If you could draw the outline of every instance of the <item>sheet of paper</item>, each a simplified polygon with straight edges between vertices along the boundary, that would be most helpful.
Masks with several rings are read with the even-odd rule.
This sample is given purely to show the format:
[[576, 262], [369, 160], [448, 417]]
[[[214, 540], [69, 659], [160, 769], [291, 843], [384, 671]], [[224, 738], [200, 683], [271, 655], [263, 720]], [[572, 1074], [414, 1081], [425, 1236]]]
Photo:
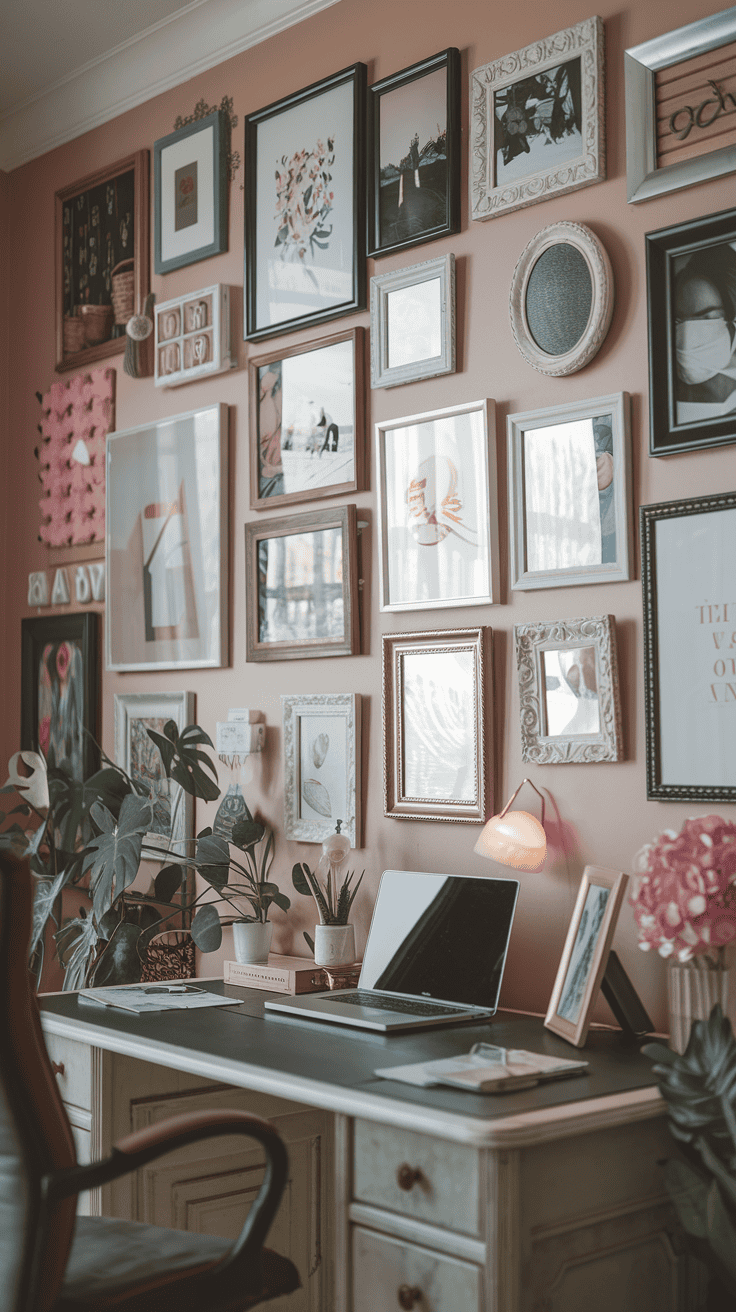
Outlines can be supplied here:
[[205, 991], [195, 985], [169, 985], [163, 983], [90, 989], [80, 991], [79, 998], [85, 1002], [142, 1013], [210, 1007], [237, 1005], [236, 999]]

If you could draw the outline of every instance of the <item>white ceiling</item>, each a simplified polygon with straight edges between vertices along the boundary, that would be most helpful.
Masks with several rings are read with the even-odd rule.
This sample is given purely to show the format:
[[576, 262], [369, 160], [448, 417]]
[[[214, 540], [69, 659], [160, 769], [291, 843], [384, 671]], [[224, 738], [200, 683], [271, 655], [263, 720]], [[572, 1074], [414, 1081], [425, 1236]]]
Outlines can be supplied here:
[[260, 42], [339, 0], [192, 0], [184, 6], [179, 0], [30, 0], [3, 0], [0, 47], [0, 169], [10, 170]]

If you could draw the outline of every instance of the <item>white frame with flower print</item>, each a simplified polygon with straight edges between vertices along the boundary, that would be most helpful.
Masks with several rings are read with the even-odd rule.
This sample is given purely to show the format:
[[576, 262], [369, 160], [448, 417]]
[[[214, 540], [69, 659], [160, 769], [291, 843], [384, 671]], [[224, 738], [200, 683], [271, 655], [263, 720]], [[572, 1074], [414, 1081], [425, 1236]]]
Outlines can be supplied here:
[[[281, 695], [284, 736], [284, 809], [285, 839], [292, 841], [320, 843], [335, 831], [337, 821], [341, 820], [341, 832], [348, 837], [353, 848], [361, 846], [361, 695], [353, 693]], [[320, 821], [302, 811], [303, 783], [302, 774], [302, 759], [303, 733], [307, 722], [314, 721], [314, 727], [336, 717], [344, 721], [345, 749], [342, 771], [346, 803], [344, 815], [331, 814]], [[320, 771], [333, 744], [328, 741], [313, 758], [315, 770]], [[319, 785], [319, 792], [313, 788], [312, 802], [321, 802], [326, 791], [320, 779], [310, 781]], [[319, 814], [319, 810], [305, 796], [306, 810]], [[317, 740], [330, 736], [322, 733]]]
[[[578, 1048], [585, 1045], [593, 1007], [605, 972], [618, 917], [629, 878], [627, 873], [594, 866], [585, 866], [544, 1024], [550, 1030]], [[575, 952], [580, 932], [585, 933], [586, 917], [591, 909], [586, 905], [591, 889], [608, 889], [605, 905], [592, 946], [589, 940], [577, 958]], [[580, 967], [584, 968], [584, 986], [571, 1001], [578, 1008], [571, 1017], [560, 1014], [559, 1007], [566, 1005], [563, 996], [569, 973], [573, 968], [573, 976]]]

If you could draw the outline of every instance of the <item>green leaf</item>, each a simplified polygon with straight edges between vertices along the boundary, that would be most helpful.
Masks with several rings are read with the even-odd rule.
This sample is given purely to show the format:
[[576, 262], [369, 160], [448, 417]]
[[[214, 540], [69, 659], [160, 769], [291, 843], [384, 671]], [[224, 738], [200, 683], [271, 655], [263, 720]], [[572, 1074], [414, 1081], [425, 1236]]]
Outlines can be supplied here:
[[307, 931], [303, 931], [303, 936], [309, 947], [311, 952], [314, 954], [315, 948], [314, 941]]
[[29, 952], [31, 958], [43, 936], [48, 919], [52, 915], [55, 902], [61, 891], [67, 882], [68, 876], [66, 870], [62, 870], [54, 879], [43, 879], [36, 881], [34, 892], [32, 930]]
[[94, 802], [90, 817], [102, 832], [88, 843], [84, 859], [84, 869], [90, 871], [93, 905], [98, 918], [102, 917], [114, 901], [133, 882], [139, 869], [143, 837], [150, 827], [152, 810], [149, 801], [130, 793], [123, 801], [117, 823], [101, 802]]
[[265, 826], [250, 819], [240, 819], [233, 827], [231, 840], [234, 846], [245, 852], [256, 845], [265, 835]]
[[168, 736], [163, 735], [149, 728], [146, 733], [159, 750], [167, 777], [170, 777], [170, 771], [175, 752], [175, 745]]
[[92, 916], [68, 921], [56, 932], [55, 939], [60, 959], [65, 968], [63, 991], [72, 991], [83, 987], [89, 967], [99, 942], [97, 931]]
[[216, 950], [220, 947], [222, 939], [222, 929], [220, 919], [214, 904], [206, 904], [199, 909], [192, 922], [191, 929], [192, 938], [199, 950], [206, 953]]
[[283, 911], [286, 912], [289, 910], [291, 903], [289, 897], [279, 891], [273, 895], [271, 900]]
[[694, 1021], [686, 1052], [681, 1056], [672, 1053], [659, 1044], [647, 1044], [642, 1050], [655, 1061], [654, 1070], [662, 1094], [668, 1104], [671, 1131], [674, 1137], [697, 1147], [700, 1140], [732, 1171], [736, 1169], [736, 1045], [729, 1021], [717, 1004], [707, 1021]]
[[212, 835], [207, 835], [197, 840], [194, 862], [197, 871], [219, 892], [227, 885], [230, 865], [230, 856], [229, 845], [225, 839]]
[[169, 721], [164, 725], [164, 735], [148, 730], [150, 736], [161, 752], [167, 775], [173, 779], [189, 794], [210, 802], [219, 798], [219, 787], [204, 772], [203, 765], [217, 780], [217, 772], [208, 755], [198, 749], [199, 745], [213, 746], [210, 737], [197, 725], [187, 726], [179, 735], [175, 721]]
[[141, 927], [121, 921], [95, 965], [90, 981], [90, 987], [99, 987], [140, 982], [143, 966], [136, 947], [141, 934]]
[[117, 926], [123, 918], [124, 911], [124, 907], [122, 903], [116, 903], [98, 920], [98, 933], [101, 940], [109, 941]]
[[297, 892], [304, 896], [312, 897], [312, 888], [304, 872], [310, 870], [306, 863], [297, 862], [293, 867], [292, 872], [292, 882]]
[[172, 898], [181, 886], [183, 875], [182, 865], [170, 864], [160, 870], [154, 881], [154, 886], [156, 898], [169, 904]]

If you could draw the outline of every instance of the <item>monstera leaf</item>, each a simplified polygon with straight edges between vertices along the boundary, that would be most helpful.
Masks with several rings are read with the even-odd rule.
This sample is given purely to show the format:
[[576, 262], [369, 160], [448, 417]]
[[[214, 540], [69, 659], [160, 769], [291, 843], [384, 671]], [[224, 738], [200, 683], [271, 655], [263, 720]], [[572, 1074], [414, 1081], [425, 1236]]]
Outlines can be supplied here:
[[47, 920], [52, 915], [55, 902], [67, 879], [66, 871], [62, 871], [53, 879], [39, 879], [35, 881], [31, 940], [29, 950], [29, 959], [32, 958], [43, 936]]
[[83, 862], [84, 870], [90, 870], [93, 904], [96, 915], [101, 918], [115, 900], [134, 880], [140, 864], [142, 841], [151, 824], [152, 808], [150, 802], [134, 794], [129, 794], [123, 801], [117, 822], [108, 809], [100, 802], [96, 802], [91, 809], [91, 818], [101, 831], [98, 836], [89, 841]]
[[99, 942], [96, 926], [91, 916], [76, 918], [65, 923], [56, 933], [55, 940], [60, 960], [65, 969], [63, 991], [72, 991], [84, 987], [87, 971]]
[[217, 800], [219, 793], [218, 785], [204, 773], [203, 765], [217, 778], [216, 770], [207, 754], [199, 750], [200, 745], [213, 747], [210, 737], [198, 725], [188, 725], [180, 734], [174, 720], [169, 720], [164, 726], [163, 735], [149, 728], [148, 735], [159, 749], [167, 776], [173, 778], [187, 793], [207, 801]]

